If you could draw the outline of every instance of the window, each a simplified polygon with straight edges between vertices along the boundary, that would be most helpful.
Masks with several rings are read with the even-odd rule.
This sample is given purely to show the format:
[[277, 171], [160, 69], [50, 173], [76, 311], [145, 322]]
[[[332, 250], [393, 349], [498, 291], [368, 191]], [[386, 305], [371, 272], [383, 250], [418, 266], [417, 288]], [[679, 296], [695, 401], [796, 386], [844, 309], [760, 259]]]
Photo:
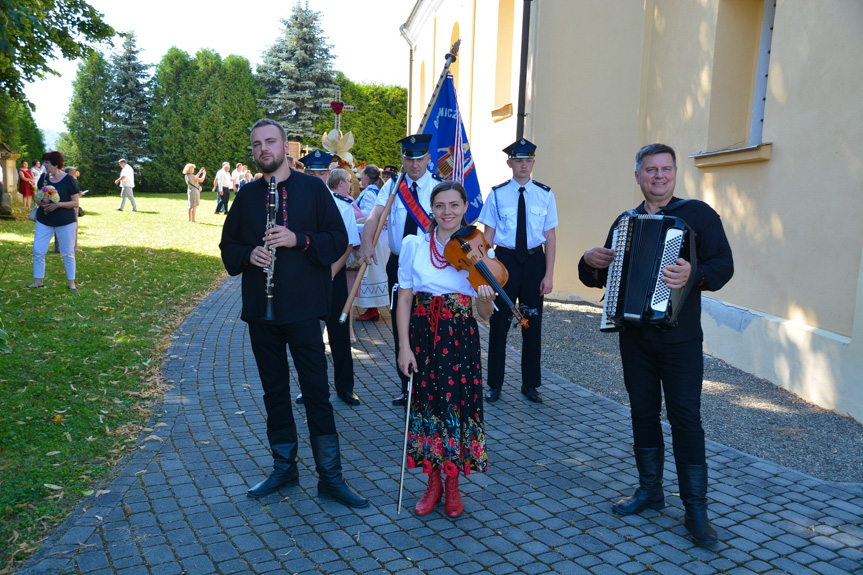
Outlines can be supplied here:
[[514, 0], [500, 0], [498, 12], [497, 47], [497, 57], [495, 75], [494, 108], [499, 109], [508, 105], [511, 111], [512, 68], [513, 62], [514, 16]]
[[[762, 139], [767, 82], [776, 0], [720, 0], [717, 15], [707, 141], [707, 151], [693, 156], [698, 159], [724, 152], [738, 152], [760, 147]], [[732, 159], [729, 163], [769, 159], [769, 148], [764, 151]], [[696, 160], [696, 165], [706, 168]]]

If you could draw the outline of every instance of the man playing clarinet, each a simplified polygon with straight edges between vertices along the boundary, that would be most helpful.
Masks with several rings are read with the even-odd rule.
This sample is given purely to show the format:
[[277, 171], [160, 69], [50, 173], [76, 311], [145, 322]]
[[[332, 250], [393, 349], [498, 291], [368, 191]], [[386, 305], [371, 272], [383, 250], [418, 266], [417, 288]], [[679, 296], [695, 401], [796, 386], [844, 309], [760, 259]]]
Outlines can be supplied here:
[[[224, 225], [220, 247], [225, 268], [231, 276], [242, 274], [242, 318], [248, 325], [248, 332], [263, 388], [267, 420], [267, 434], [274, 461], [274, 473], [248, 491], [249, 497], [259, 498], [298, 483], [298, 440], [291, 402], [287, 346], [290, 350], [307, 411], [309, 434], [317, 472], [319, 497], [333, 499], [349, 507], [367, 507], [369, 502], [344, 483], [341, 470], [339, 439], [330, 402], [326, 358], [319, 321], [329, 314], [332, 289], [331, 265], [347, 250], [347, 235], [343, 221], [328, 189], [321, 180], [292, 170], [284, 160], [288, 150], [284, 128], [274, 120], [260, 119], [252, 128], [250, 138], [254, 158], [264, 176], [246, 185], [229, 212]], [[273, 265], [273, 320], [265, 320], [267, 294], [265, 269]], [[267, 230], [269, 199], [268, 185], [273, 177], [276, 184], [276, 225]], [[275, 261], [271, 257], [269, 248], [275, 248]]]
[[[662, 395], [664, 391], [667, 415], [672, 428], [672, 443], [679, 483], [679, 492], [685, 508], [685, 525], [693, 542], [700, 545], [711, 545], [717, 542], [717, 535], [708, 518], [707, 499], [708, 469], [706, 463], [704, 433], [701, 422], [700, 407], [703, 373], [701, 314], [701, 291], [717, 291], [729, 281], [733, 273], [732, 253], [718, 214], [703, 201], [673, 197], [677, 171], [675, 151], [662, 143], [642, 147], [636, 155], [635, 178], [645, 199], [635, 210], [639, 214], [657, 214], [680, 217], [694, 232], [697, 262], [693, 289], [682, 304], [676, 325], [668, 330], [629, 321], [618, 335], [625, 385], [629, 395], [635, 455], [639, 484], [634, 494], [612, 505], [612, 510], [619, 515], [637, 514], [647, 509], [661, 509], [665, 504], [663, 488], [664, 444], [660, 418]], [[604, 287], [614, 255], [611, 246], [616, 220], [603, 247], [595, 247], [585, 252], [579, 263], [579, 278], [588, 287]], [[683, 257], [662, 269], [663, 280], [670, 289], [680, 289], [687, 285], [693, 266]], [[690, 233], [681, 250], [682, 255], [689, 253]]]

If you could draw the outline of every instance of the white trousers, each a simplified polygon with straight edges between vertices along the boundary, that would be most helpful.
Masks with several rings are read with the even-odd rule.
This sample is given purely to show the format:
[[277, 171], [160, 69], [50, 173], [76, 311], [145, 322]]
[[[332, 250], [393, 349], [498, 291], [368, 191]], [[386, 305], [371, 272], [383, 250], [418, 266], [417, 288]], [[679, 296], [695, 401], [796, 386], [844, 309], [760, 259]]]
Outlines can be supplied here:
[[35, 227], [35, 232], [33, 244], [33, 279], [45, 279], [45, 259], [51, 238], [56, 234], [64, 264], [67, 280], [74, 281], [76, 276], [75, 245], [77, 221], [64, 226], [54, 227], [45, 225], [37, 221]]

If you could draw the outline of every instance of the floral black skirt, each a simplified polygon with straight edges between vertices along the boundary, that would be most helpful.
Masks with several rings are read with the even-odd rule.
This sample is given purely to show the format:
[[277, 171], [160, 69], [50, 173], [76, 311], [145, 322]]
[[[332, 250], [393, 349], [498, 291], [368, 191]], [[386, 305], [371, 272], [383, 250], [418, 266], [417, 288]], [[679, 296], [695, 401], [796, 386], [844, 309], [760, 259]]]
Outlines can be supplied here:
[[425, 474], [441, 468], [447, 476], [455, 476], [461, 471], [467, 476], [472, 471], [482, 472], [488, 469], [488, 460], [485, 443], [480, 340], [476, 321], [473, 315], [470, 297], [463, 294], [447, 294], [443, 296], [433, 296], [427, 293], [417, 293], [409, 327], [410, 344], [416, 358], [417, 368], [413, 378], [413, 389], [409, 420], [407, 464], [409, 468], [421, 466]]

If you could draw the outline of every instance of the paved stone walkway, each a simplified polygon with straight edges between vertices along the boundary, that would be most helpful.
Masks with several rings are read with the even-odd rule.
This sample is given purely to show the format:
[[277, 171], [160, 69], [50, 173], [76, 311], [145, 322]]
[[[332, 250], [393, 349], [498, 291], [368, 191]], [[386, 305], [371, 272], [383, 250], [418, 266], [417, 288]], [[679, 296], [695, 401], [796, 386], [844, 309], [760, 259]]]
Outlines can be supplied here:
[[[352, 409], [333, 396], [347, 481], [373, 502], [369, 509], [350, 510], [336, 503], [316, 499], [316, 479], [301, 407], [299, 412], [301, 485], [257, 501], [246, 498], [246, 489], [270, 470], [271, 459], [266, 446], [262, 394], [244, 323], [239, 318], [239, 281], [231, 278], [199, 305], [180, 328], [165, 361], [164, 374], [172, 383], [153, 427], [100, 496], [86, 501], [18, 573], [157, 574], [274, 573], [643, 573], [863, 573], [863, 485], [827, 483], [709, 441], [711, 516], [722, 540], [713, 551], [696, 547], [686, 539], [671, 456], [666, 468], [667, 508], [623, 519], [610, 513], [610, 503], [631, 491], [635, 478], [630, 448], [628, 409], [546, 371], [543, 380], [544, 405], [538, 406], [524, 400], [515, 379], [505, 386], [503, 399], [486, 409], [490, 470], [462, 481], [466, 514], [451, 520], [439, 509], [423, 519], [413, 515], [412, 506], [425, 489], [418, 470], [405, 475], [405, 508], [396, 515], [403, 412], [389, 404], [398, 387], [392, 380], [390, 333], [387, 322], [355, 325], [360, 341], [354, 348], [358, 392], [364, 404]], [[512, 378], [518, 378], [517, 355], [511, 352], [507, 369]]]

